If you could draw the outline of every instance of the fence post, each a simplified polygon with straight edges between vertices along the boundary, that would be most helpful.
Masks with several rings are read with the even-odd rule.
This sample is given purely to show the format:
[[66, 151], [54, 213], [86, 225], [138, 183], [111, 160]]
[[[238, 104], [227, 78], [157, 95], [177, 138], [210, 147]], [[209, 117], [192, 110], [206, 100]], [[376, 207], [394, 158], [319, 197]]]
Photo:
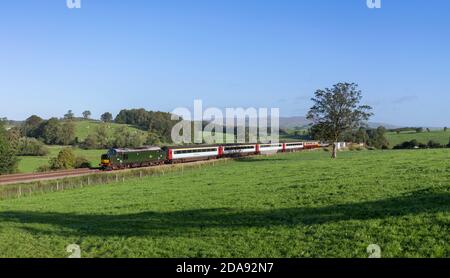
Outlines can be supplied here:
[[142, 171], [140, 171], [140, 177], [142, 180]]
[[59, 190], [59, 181], [57, 181], [56, 184], [57, 188], [56, 186], [58, 192]]
[[20, 198], [22, 194], [21, 186], [19, 186], [18, 192], [19, 190], [18, 194], [19, 199]]
[[90, 177], [88, 177], [87, 180], [87, 185], [90, 186]]
[[116, 174], [116, 182], [118, 182], [118, 174]]

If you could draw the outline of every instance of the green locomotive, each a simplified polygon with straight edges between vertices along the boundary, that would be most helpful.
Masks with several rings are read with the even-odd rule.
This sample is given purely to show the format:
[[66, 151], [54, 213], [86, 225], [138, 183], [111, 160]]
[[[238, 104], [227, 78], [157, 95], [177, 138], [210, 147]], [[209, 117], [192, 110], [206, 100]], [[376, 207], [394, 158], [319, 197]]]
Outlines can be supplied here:
[[167, 156], [165, 151], [159, 147], [142, 147], [144, 148], [130, 149], [117, 149], [113, 148], [109, 150], [107, 154], [102, 155], [100, 165], [102, 169], [107, 170], [112, 170], [130, 168], [142, 167], [158, 165], [164, 164]]

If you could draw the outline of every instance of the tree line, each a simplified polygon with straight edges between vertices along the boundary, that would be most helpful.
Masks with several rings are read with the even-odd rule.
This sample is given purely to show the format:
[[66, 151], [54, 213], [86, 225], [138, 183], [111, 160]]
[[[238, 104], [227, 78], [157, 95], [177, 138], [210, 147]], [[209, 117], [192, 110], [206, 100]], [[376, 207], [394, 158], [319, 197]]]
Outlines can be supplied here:
[[93, 133], [89, 134], [85, 141], [80, 146], [88, 149], [97, 149], [113, 147], [119, 148], [122, 147], [139, 147], [145, 145], [158, 145], [164, 143], [172, 143], [171, 132], [173, 127], [178, 121], [172, 120], [172, 113], [148, 111], [144, 109], [125, 109], [120, 111], [113, 121], [111, 113], [105, 113], [101, 116], [102, 122], [107, 123], [113, 122], [119, 124], [124, 124], [136, 127], [139, 130], [132, 130], [125, 126], [121, 126], [115, 129], [113, 133], [109, 132], [108, 125], [104, 124], [97, 126]]

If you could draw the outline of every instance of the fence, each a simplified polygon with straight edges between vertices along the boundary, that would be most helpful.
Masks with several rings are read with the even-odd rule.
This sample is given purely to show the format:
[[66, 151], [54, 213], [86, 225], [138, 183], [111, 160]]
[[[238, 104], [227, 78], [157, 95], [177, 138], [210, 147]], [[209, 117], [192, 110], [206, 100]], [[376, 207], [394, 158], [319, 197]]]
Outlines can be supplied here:
[[54, 180], [46, 180], [20, 184], [0, 185], [0, 199], [20, 198], [38, 194], [43, 194], [51, 192], [56, 192], [105, 184], [120, 183], [134, 179], [140, 179], [151, 176], [163, 176], [169, 174], [177, 173], [182, 175], [187, 171], [203, 168], [205, 166], [213, 166], [226, 163], [230, 161], [230, 159], [223, 159], [219, 160], [211, 160], [180, 164], [176, 164], [151, 167], [108, 172], [97, 173], [84, 176], [74, 177], [70, 177]]

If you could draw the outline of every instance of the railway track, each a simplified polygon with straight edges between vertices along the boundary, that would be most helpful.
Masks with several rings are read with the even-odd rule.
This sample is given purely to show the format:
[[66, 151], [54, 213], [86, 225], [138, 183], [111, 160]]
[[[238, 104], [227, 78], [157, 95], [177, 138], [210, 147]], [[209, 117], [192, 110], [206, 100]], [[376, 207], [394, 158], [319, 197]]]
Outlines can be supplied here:
[[62, 178], [67, 177], [73, 177], [86, 175], [98, 172], [101, 170], [93, 169], [75, 169], [73, 170], [67, 170], [39, 173], [15, 174], [0, 176], [0, 185], [13, 184], [29, 182], [44, 180], [49, 180]]

